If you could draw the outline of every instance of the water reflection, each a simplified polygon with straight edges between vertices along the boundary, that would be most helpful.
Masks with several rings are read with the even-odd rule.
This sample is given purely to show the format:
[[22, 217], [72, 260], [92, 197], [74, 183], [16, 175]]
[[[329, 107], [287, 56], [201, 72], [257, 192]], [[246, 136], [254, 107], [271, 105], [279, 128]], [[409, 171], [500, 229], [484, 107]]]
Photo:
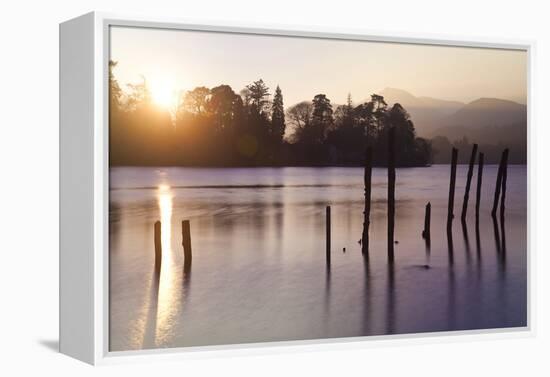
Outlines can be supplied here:
[[447, 232], [447, 238], [448, 254], [449, 264], [451, 267], [454, 263], [454, 250], [453, 237], [452, 230]]
[[448, 280], [447, 307], [447, 311], [448, 329], [456, 329], [456, 285], [455, 270], [452, 268], [450, 268], [448, 274]]
[[447, 319], [448, 323], [447, 325], [448, 329], [454, 329], [456, 326], [456, 298], [455, 275], [455, 269], [453, 268], [454, 262], [454, 248], [452, 231], [448, 231], [447, 234], [448, 247], [449, 265], [447, 289], [448, 289], [447, 296]]
[[476, 250], [478, 261], [482, 260], [481, 259], [481, 242], [480, 235], [479, 222], [477, 218], [476, 221], [475, 229], [476, 237]]
[[501, 252], [501, 239], [498, 222], [497, 218], [494, 216], [492, 216], [493, 229], [494, 233], [495, 247], [497, 252], [497, 256], [500, 256]]
[[469, 265], [470, 262], [470, 257], [471, 251], [470, 244], [469, 240], [468, 229], [466, 221], [461, 221], [462, 227], [462, 232], [464, 241], [464, 245], [466, 254], [466, 260]]
[[155, 345], [158, 346], [168, 343], [172, 334], [172, 327], [174, 323], [178, 308], [177, 292], [174, 279], [174, 254], [172, 248], [172, 203], [173, 195], [169, 186], [165, 185], [160, 185], [157, 194], [161, 225], [162, 262], [158, 287], [158, 298], [155, 337]]
[[[361, 169], [287, 169], [280, 171], [281, 187], [249, 188], [216, 188], [215, 183], [227, 185], [238, 183], [278, 184], [271, 171], [260, 169], [178, 169], [170, 176], [130, 183], [137, 187], [156, 187], [152, 189], [113, 190], [111, 194], [113, 216], [111, 228], [110, 332], [111, 350], [170, 347], [350, 336], [515, 326], [525, 323], [525, 207], [522, 200], [524, 181], [521, 174], [510, 192], [507, 240], [502, 222], [493, 225], [488, 215], [475, 225], [475, 235], [470, 233], [473, 223], [459, 230], [456, 223], [453, 243], [453, 232], [445, 233], [447, 168], [432, 167], [417, 171], [404, 169], [399, 176], [404, 188], [397, 202], [396, 227], [399, 243], [396, 247], [396, 264], [387, 266], [385, 170], [375, 171], [369, 260], [364, 259], [357, 242], [363, 228], [363, 188]], [[195, 254], [193, 266], [182, 257], [180, 224], [183, 219], [191, 219]], [[325, 207], [328, 202], [333, 206], [332, 231], [333, 250], [346, 249], [346, 253], [334, 252], [329, 270], [325, 262]], [[158, 274], [153, 269], [153, 222], [161, 220], [162, 267]], [[428, 198], [433, 204], [432, 239], [420, 238], [424, 217], [418, 215]], [[320, 188], [295, 186], [299, 183], [308, 184], [322, 179], [326, 184]], [[208, 188], [174, 188], [193, 181]], [[504, 275], [502, 251], [507, 249], [508, 274]], [[494, 250], [494, 242], [498, 244], [499, 259], [486, 257]], [[496, 168], [488, 167], [489, 175], [496, 175]], [[490, 186], [483, 196], [493, 196]], [[481, 268], [482, 247], [486, 254]], [[482, 207], [482, 214], [488, 214], [488, 208]], [[470, 252], [471, 263], [465, 263]]]
[[367, 254], [363, 255], [364, 277], [364, 287], [363, 302], [362, 325], [362, 334], [366, 335], [371, 333], [372, 329], [371, 323], [373, 318], [372, 311], [372, 299], [373, 290], [371, 286], [372, 283], [370, 267], [368, 260]]
[[501, 215], [501, 258], [503, 262], [505, 262], [506, 254], [506, 239], [505, 224], [505, 220], [504, 215]]
[[500, 229], [496, 216], [493, 216], [493, 225], [494, 229], [495, 241], [497, 248], [497, 256], [499, 264], [501, 267], [505, 266], [506, 260], [506, 244], [505, 223], [504, 218], [505, 217], [501, 216], [500, 221]]
[[157, 326], [158, 295], [159, 289], [160, 269], [155, 268], [152, 273], [150, 281], [150, 286], [148, 299], [147, 303], [148, 307], [148, 312], [145, 321], [146, 322], [141, 325], [144, 330], [142, 345], [142, 349], [147, 349], [155, 347], [155, 334]]
[[426, 266], [430, 266], [431, 248], [431, 241], [430, 237], [425, 237], [425, 254], [426, 260], [425, 258], [426, 264]]
[[325, 280], [324, 303], [324, 321], [323, 325], [327, 334], [329, 329], [330, 324], [331, 294], [331, 271], [330, 264], [327, 264], [325, 268]]
[[386, 309], [386, 334], [394, 334], [395, 332], [396, 315], [395, 312], [395, 288], [394, 263], [388, 263], [387, 268], [387, 286]]

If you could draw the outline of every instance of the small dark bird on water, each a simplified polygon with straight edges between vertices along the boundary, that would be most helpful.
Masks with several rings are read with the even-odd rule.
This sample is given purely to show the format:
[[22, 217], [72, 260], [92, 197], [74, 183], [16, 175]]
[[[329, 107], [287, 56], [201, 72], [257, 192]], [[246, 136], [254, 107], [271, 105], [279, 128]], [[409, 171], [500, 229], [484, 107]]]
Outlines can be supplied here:
[[344, 246], [343, 251], [344, 254], [346, 252], [346, 248]]
[[400, 242], [397, 240], [395, 240], [394, 243], [397, 244]]

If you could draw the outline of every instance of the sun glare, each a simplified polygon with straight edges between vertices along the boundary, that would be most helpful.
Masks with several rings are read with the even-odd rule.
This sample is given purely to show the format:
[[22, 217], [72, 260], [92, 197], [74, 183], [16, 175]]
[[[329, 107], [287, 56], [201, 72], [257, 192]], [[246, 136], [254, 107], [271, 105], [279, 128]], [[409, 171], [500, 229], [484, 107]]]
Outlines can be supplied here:
[[163, 107], [167, 109], [173, 109], [177, 104], [177, 91], [173, 84], [172, 84], [167, 80], [155, 80], [150, 83], [151, 94], [153, 102], [159, 106]]

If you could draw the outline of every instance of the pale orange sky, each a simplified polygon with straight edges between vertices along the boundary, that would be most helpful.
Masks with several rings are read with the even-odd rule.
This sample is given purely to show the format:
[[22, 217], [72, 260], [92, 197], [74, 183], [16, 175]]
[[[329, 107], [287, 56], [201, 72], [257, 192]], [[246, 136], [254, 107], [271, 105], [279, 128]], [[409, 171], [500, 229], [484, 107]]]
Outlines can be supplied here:
[[125, 84], [140, 82], [142, 74], [150, 83], [163, 82], [178, 90], [190, 90], [197, 86], [213, 87], [222, 84], [229, 84], [237, 93], [246, 85], [262, 77], [272, 92], [278, 84], [282, 89], [286, 106], [305, 100], [311, 100], [315, 94], [324, 93], [335, 103], [344, 103], [349, 92], [356, 103], [387, 87], [400, 88], [415, 95], [467, 102], [483, 97], [494, 97], [526, 103], [527, 83], [527, 55], [526, 51], [421, 45], [272, 36], [122, 27], [112, 27], [111, 32], [111, 59], [119, 62], [114, 74], [125, 89]]

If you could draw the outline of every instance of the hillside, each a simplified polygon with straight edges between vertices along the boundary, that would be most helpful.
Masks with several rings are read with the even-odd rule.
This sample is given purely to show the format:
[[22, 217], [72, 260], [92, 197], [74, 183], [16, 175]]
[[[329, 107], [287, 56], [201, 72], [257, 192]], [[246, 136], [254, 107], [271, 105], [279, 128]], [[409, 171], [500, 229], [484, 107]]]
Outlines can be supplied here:
[[460, 126], [477, 128], [481, 127], [494, 126], [498, 127], [507, 126], [526, 121], [527, 113], [526, 106], [512, 101], [493, 98], [481, 98], [467, 104], [454, 113], [442, 120], [442, 127], [453, 127]]
[[406, 91], [394, 88], [387, 88], [379, 92], [390, 106], [396, 103], [400, 103], [409, 113], [414, 121], [418, 136], [429, 136], [436, 129], [442, 125], [442, 120], [453, 114], [458, 110], [464, 107], [464, 103], [456, 101], [450, 101], [427, 97], [417, 97]]
[[[527, 158], [527, 106], [512, 101], [495, 98], [480, 98], [466, 104], [455, 101], [449, 101], [426, 97], [417, 97], [406, 91], [393, 88], [387, 88], [379, 92], [385, 99], [389, 106], [399, 103], [407, 109], [413, 121], [418, 136], [433, 140], [434, 152], [433, 163], [447, 163], [449, 159], [451, 146], [469, 149], [472, 143], [478, 143], [485, 152], [487, 163], [497, 163], [501, 151], [504, 147], [510, 148], [510, 163], [525, 163]], [[460, 162], [465, 162], [468, 153], [461, 153]]]

